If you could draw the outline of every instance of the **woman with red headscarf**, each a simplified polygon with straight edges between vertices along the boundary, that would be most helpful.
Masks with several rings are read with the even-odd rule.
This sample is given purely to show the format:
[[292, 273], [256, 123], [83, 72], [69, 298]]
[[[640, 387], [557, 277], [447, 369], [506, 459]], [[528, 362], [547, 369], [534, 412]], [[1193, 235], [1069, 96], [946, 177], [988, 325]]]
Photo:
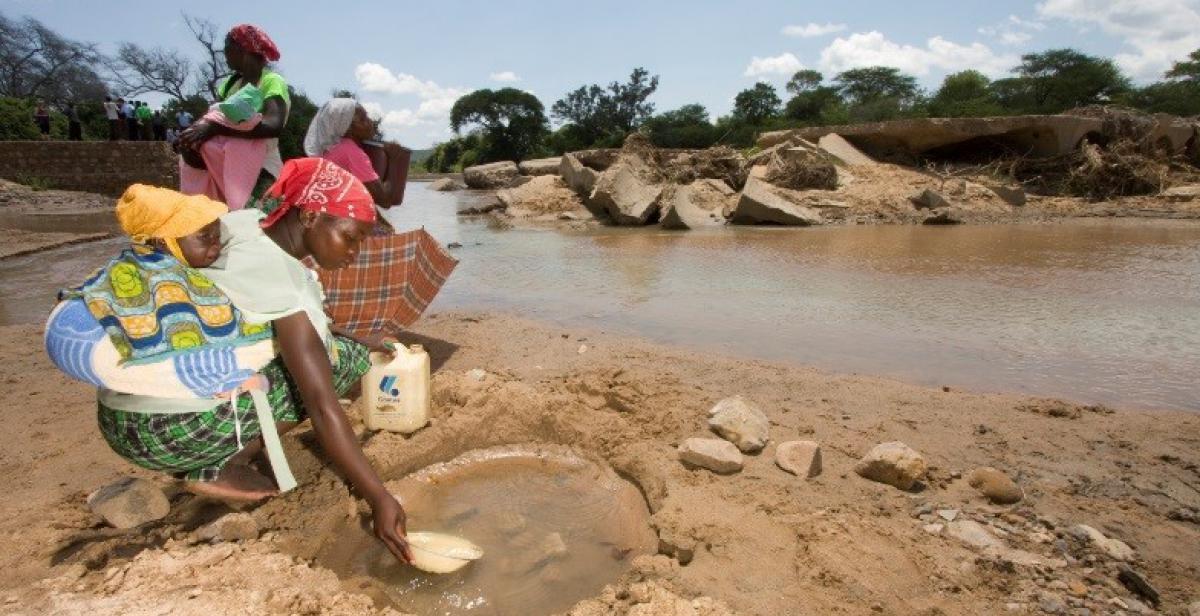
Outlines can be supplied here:
[[377, 215], [372, 198], [361, 182], [335, 164], [323, 159], [307, 158], [288, 161], [264, 198], [276, 206], [269, 215], [255, 209], [239, 210], [221, 217], [221, 255], [208, 267], [197, 270], [215, 284], [251, 324], [271, 323], [279, 356], [258, 373], [266, 378], [266, 398], [276, 425], [261, 426], [257, 420], [251, 393], [223, 399], [185, 400], [123, 394], [102, 389], [99, 398], [99, 428], [114, 451], [131, 462], [151, 469], [170, 472], [187, 481], [190, 491], [227, 500], [260, 500], [279, 491], [269, 478], [251, 465], [265, 450], [276, 479], [285, 490], [294, 483], [276, 436], [308, 418], [324, 453], [373, 511], [375, 534], [400, 561], [411, 557], [405, 538], [405, 510], [387, 490], [363, 454], [338, 398], [351, 391], [370, 365], [368, 354], [371, 350], [391, 352], [378, 340], [356, 340], [332, 330], [322, 304], [323, 294], [315, 274], [300, 262], [310, 257], [324, 269], [337, 269], [354, 262], [360, 242], [370, 235]]
[[[232, 74], [223, 81], [218, 89], [218, 98], [223, 101], [231, 97], [246, 85], [255, 85], [262, 94], [263, 101], [261, 122], [251, 130], [242, 131], [211, 121], [202, 119], [194, 123], [180, 134], [178, 141], [185, 163], [197, 168], [204, 168], [204, 163], [198, 153], [199, 147], [210, 138], [220, 135], [236, 138], [267, 140], [267, 151], [258, 182], [248, 203], [253, 203], [279, 175], [282, 163], [278, 145], [278, 138], [286, 124], [290, 108], [290, 96], [287, 84], [283, 77], [268, 68], [268, 63], [278, 61], [282, 55], [273, 41], [262, 29], [250, 24], [241, 24], [231, 29], [225, 38], [224, 55]], [[230, 203], [231, 209], [238, 209], [248, 204]]]

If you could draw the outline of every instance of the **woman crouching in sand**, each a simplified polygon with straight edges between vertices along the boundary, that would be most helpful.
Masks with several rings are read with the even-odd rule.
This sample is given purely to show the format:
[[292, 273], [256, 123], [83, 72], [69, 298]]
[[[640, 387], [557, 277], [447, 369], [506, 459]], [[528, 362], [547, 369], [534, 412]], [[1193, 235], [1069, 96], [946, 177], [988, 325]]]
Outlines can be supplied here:
[[[338, 269], [354, 262], [360, 241], [369, 235], [377, 217], [371, 196], [359, 181], [329, 161], [311, 158], [288, 161], [266, 197], [276, 207], [268, 215], [257, 209], [240, 210], [220, 218], [220, 253], [212, 264], [197, 270], [222, 290], [250, 322], [271, 322], [279, 355], [260, 371], [268, 382], [266, 394], [276, 424], [270, 433], [281, 433], [308, 418], [323, 450], [343, 477], [371, 504], [376, 535], [398, 559], [407, 562], [412, 558], [406, 539], [405, 512], [367, 461], [338, 400], [340, 395], [350, 391], [369, 367], [368, 345], [333, 333], [323, 309], [320, 283], [299, 260], [309, 256], [325, 269]], [[271, 455], [273, 434], [264, 435], [255, 415], [252, 395], [240, 394], [233, 404], [122, 394], [102, 389], [99, 396], [99, 425], [114, 452], [142, 467], [170, 472], [185, 479], [191, 492], [232, 500], [258, 500], [278, 492], [272, 481], [249, 464], [266, 447]], [[167, 203], [122, 203], [131, 208], [188, 208], [188, 197], [165, 191], [180, 197]], [[171, 211], [152, 216], [128, 217], [135, 220], [171, 219]], [[132, 234], [155, 237], [152, 229], [125, 229]], [[182, 413], [179, 404], [196, 405], [209, 407]]]

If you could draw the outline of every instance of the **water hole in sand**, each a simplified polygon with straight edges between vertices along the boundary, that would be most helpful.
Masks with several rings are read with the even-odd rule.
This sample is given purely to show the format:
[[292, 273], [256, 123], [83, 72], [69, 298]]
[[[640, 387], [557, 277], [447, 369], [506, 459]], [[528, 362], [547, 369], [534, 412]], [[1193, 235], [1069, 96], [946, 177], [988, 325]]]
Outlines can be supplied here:
[[598, 594], [606, 584], [616, 581], [636, 556], [656, 552], [658, 540], [649, 523], [649, 513], [641, 491], [604, 465], [581, 458], [568, 449], [550, 446], [515, 446], [472, 451], [447, 462], [435, 464], [387, 485], [406, 507], [409, 531], [436, 531], [462, 536], [483, 548], [483, 558], [454, 573], [442, 575], [424, 573], [398, 563], [370, 533], [349, 522], [318, 552], [317, 563], [336, 572], [348, 585], [402, 611], [431, 615], [476, 614], [482, 615], [519, 614], [534, 616], [562, 611], [582, 599]]

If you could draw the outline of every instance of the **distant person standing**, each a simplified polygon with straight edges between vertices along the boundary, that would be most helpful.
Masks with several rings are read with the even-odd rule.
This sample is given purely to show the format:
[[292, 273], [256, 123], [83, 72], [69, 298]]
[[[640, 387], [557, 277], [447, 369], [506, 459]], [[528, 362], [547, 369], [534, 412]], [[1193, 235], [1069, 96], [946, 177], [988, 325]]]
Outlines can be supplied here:
[[139, 125], [140, 131], [140, 139], [144, 141], [151, 141], [153, 138], [153, 130], [152, 126], [153, 118], [153, 113], [145, 101], [139, 101], [135, 111]]
[[106, 96], [103, 105], [105, 113], [109, 126], [109, 140], [114, 141], [118, 140], [120, 136], [120, 113], [118, 105], [114, 102], [110, 96]]
[[72, 141], [82, 141], [82, 128], [78, 113], [74, 103], [68, 103], [66, 107], [66, 114], [68, 121], [68, 138]]
[[35, 110], [34, 116], [34, 120], [39, 129], [41, 139], [46, 140], [50, 139], [50, 117], [49, 112], [44, 103], [39, 101]]
[[126, 134], [129, 141], [138, 140], [138, 121], [136, 115], [136, 108], [133, 101], [126, 101], [122, 107], [122, 112], [124, 116], [126, 127]]
[[153, 136], [155, 141], [166, 141], [166, 120], [160, 110], [154, 110], [151, 121], [153, 130]]
[[177, 128], [181, 131], [188, 128], [191, 124], [193, 120], [193, 116], [185, 109], [180, 109], [176, 115], [176, 120]]
[[168, 127], [165, 132], [165, 140], [174, 147], [177, 141], [178, 135], [178, 131], [173, 127]]

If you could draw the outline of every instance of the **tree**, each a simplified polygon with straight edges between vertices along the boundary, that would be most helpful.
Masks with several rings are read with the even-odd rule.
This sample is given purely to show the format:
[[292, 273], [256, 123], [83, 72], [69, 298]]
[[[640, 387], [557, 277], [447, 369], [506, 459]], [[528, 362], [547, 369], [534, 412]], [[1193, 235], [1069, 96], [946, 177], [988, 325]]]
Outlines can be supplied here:
[[904, 74], [894, 67], [875, 66], [847, 70], [834, 77], [834, 83], [843, 97], [852, 104], [862, 105], [888, 99], [895, 100], [902, 106], [910, 105], [918, 99], [920, 92], [915, 78]]
[[786, 86], [786, 90], [790, 93], [794, 95], [810, 92], [821, 86], [824, 78], [823, 74], [817, 71], [810, 69], [805, 69], [796, 72], [789, 80]]
[[10, 19], [0, 13], [0, 96], [23, 98], [35, 97], [58, 103], [102, 98], [106, 92], [104, 83], [95, 71], [102, 57], [93, 44], [74, 41], [62, 37], [35, 19], [27, 17], [19, 21]]
[[998, 104], [989, 79], [980, 72], [973, 70], [965, 70], [947, 76], [930, 101], [929, 109], [931, 114], [938, 117], [977, 117], [1002, 114], [1003, 110]]
[[158, 47], [147, 49], [133, 43], [124, 42], [120, 44], [116, 57], [108, 64], [115, 89], [127, 96], [136, 96], [151, 92], [164, 94], [175, 99], [183, 100], [197, 93], [192, 60], [177, 51]]
[[533, 94], [514, 88], [505, 88], [497, 90], [485, 89], [477, 90], [458, 99], [451, 109], [450, 126], [457, 134], [465, 127], [475, 127], [482, 138], [482, 162], [491, 162], [499, 160], [522, 160], [537, 150], [548, 131], [548, 123], [542, 103]]
[[716, 128], [709, 120], [708, 112], [701, 104], [691, 104], [650, 117], [642, 124], [641, 129], [655, 146], [669, 148], [709, 148], [717, 140]]
[[279, 146], [281, 157], [285, 160], [306, 156], [303, 146], [305, 135], [311, 122], [318, 110], [317, 105], [301, 91], [289, 86], [289, 93], [290, 105], [287, 121], [279, 137]]
[[772, 117], [778, 114], [781, 102], [773, 86], [759, 81], [751, 88], [739, 92], [734, 99], [733, 118], [751, 124], [757, 124], [768, 118]]
[[217, 87], [221, 79], [229, 73], [223, 54], [223, 36], [214, 23], [206, 19], [191, 16], [185, 13], [182, 16], [187, 27], [204, 51], [204, 56], [198, 67], [198, 84], [202, 89], [207, 90], [211, 98], [216, 99], [219, 95]]
[[1109, 102], [1131, 90], [1131, 83], [1111, 60], [1087, 55], [1072, 49], [1054, 49], [1043, 52], [1023, 55], [1021, 64], [1014, 69], [1017, 77], [995, 81], [994, 92], [1005, 107], [1033, 113], [1056, 113], [1080, 106]]
[[572, 130], [574, 137], [590, 145], [595, 144], [606, 138], [619, 140], [626, 134], [635, 130], [654, 112], [654, 105], [647, 100], [656, 91], [659, 81], [658, 75], [652, 76], [643, 68], [639, 67], [632, 70], [628, 83], [611, 82], [606, 89], [596, 84], [582, 86], [566, 95], [551, 107], [551, 115], [556, 119], [576, 127]]

